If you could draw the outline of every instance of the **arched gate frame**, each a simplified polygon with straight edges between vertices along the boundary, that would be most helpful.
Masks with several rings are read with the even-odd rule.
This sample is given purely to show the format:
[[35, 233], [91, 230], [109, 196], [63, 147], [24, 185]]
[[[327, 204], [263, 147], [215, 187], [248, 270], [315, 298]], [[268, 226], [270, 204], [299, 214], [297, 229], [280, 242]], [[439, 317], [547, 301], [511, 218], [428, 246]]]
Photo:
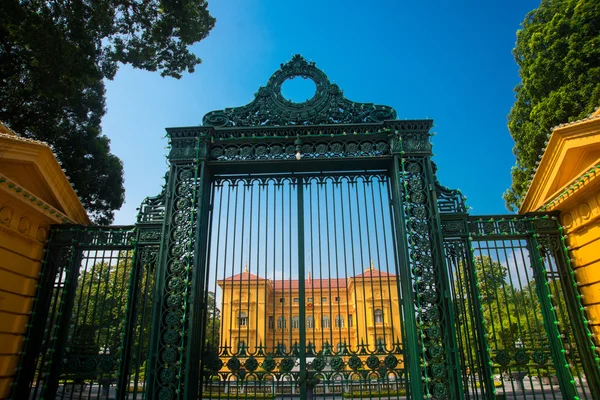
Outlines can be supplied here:
[[[12, 398], [23, 398], [32, 388], [43, 397], [56, 395], [60, 377], [65, 382], [76, 381], [64, 372], [69, 365], [94, 363], [87, 377], [106, 376], [96, 383], [116, 386], [116, 398], [136, 398], [136, 392], [148, 399], [190, 399], [202, 397], [207, 377], [202, 371], [238, 370], [240, 362], [232, 350], [226, 365], [202, 351], [208, 338], [210, 262], [215, 187], [230, 177], [241, 180], [256, 176], [286, 176], [295, 194], [294, 204], [298, 212], [294, 220], [298, 288], [300, 340], [293, 350], [299, 365], [287, 365], [285, 356], [260, 366], [268, 372], [276, 367], [292, 376], [302, 400], [311, 395], [317, 361], [306, 362], [311, 350], [306, 337], [306, 309], [312, 306], [305, 295], [307, 270], [304, 211], [312, 198], [304, 193], [314, 176], [353, 176], [377, 174], [387, 186], [385, 202], [390, 204], [390, 236], [396, 250], [392, 274], [398, 278], [398, 314], [402, 316], [402, 343], [394, 346], [403, 358], [407, 394], [413, 399], [493, 399], [501, 393], [520, 398], [518, 388], [501, 377], [502, 391], [497, 391], [497, 377], [533, 375], [542, 368], [558, 376], [557, 389], [569, 398], [599, 398], [599, 368], [560, 229], [554, 216], [548, 215], [474, 218], [468, 215], [461, 193], [441, 187], [436, 178], [429, 139], [432, 120], [396, 120], [396, 112], [390, 107], [349, 101], [321, 70], [298, 55], [279, 68], [249, 105], [207, 113], [201, 126], [167, 129], [170, 144], [169, 169], [162, 194], [144, 201], [136, 227], [55, 228], [36, 302], [44, 303], [32, 319]], [[84, 259], [101, 260], [92, 265], [128, 266], [129, 284], [124, 292], [123, 323], [111, 335], [123, 334], [119, 351], [111, 355], [69, 357], [69, 338], [69, 316], [78, 311], [77, 282], [84, 280], [88, 269], [79, 267]], [[296, 76], [311, 79], [317, 87], [313, 99], [294, 104], [281, 96], [281, 83]], [[486, 325], [500, 309], [501, 298], [509, 314], [530, 306], [541, 312], [539, 319], [528, 314], [515, 323], [511, 338], [503, 321], [498, 327]], [[508, 286], [511, 272], [530, 270], [532, 275]], [[330, 367], [357, 371], [362, 362], [359, 358], [355, 368], [349, 360]], [[566, 306], [560, 307], [553, 295], [566, 296]], [[513, 266], [509, 273], [494, 274], [503, 265]], [[565, 317], [572, 325], [565, 339]], [[522, 293], [529, 293], [532, 302], [526, 304]], [[111, 256], [99, 256], [99, 251], [112, 251]], [[529, 390], [535, 391], [539, 383], [531, 383]], [[368, 367], [376, 371], [378, 361]], [[565, 311], [562, 320], [557, 310]], [[391, 371], [398, 362], [391, 361]]]

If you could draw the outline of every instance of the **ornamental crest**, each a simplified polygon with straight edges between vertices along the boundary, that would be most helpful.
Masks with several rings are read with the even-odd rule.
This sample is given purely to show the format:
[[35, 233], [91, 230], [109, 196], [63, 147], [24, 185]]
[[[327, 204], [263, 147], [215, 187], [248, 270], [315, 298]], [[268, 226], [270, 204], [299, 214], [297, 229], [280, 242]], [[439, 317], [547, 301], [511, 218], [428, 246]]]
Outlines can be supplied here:
[[[297, 54], [286, 64], [281, 64], [280, 69], [273, 74], [266, 85], [258, 90], [253, 101], [244, 106], [209, 112], [203, 118], [203, 125], [219, 127], [241, 127], [332, 124], [373, 123], [396, 119], [396, 112], [392, 107], [367, 103], [359, 103], [351, 101], [345, 98], [341, 89], [335, 83], [331, 83], [326, 74], [315, 66], [315, 62], [307, 62], [301, 55]], [[281, 86], [286, 80], [300, 77], [312, 80], [316, 86], [316, 92], [312, 98], [302, 103], [295, 103], [284, 98], [281, 93]]]

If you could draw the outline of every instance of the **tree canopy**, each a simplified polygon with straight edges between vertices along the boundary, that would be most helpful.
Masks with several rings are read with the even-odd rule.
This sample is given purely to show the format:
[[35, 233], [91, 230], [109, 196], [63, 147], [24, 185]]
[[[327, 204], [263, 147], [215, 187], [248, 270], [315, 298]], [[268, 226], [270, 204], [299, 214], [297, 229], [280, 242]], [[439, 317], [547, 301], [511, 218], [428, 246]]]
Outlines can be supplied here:
[[0, 119], [22, 136], [47, 141], [57, 155], [93, 221], [104, 225], [112, 221], [114, 210], [120, 208], [124, 200], [123, 167], [120, 159], [110, 152], [110, 141], [101, 131], [101, 119], [105, 113], [105, 92], [104, 79], [113, 79], [120, 64], [129, 64], [136, 68], [160, 72], [162, 76], [180, 78], [183, 72], [192, 72], [201, 59], [189, 51], [189, 46], [205, 38], [214, 25], [215, 19], [208, 13], [206, 1], [138, 0], [29, 0], [3, 0], [0, 5]]
[[563, 123], [584, 118], [600, 106], [600, 3], [595, 0], [542, 0], [538, 8], [528, 13], [517, 35], [516, 45], [513, 53], [520, 70], [521, 83], [515, 88], [516, 100], [508, 117], [509, 131], [515, 142], [514, 153], [517, 159], [512, 171], [512, 186], [503, 195], [507, 206], [511, 211], [518, 208], [527, 190], [531, 175], [535, 172], [536, 162], [543, 151], [547, 138], [553, 127]]

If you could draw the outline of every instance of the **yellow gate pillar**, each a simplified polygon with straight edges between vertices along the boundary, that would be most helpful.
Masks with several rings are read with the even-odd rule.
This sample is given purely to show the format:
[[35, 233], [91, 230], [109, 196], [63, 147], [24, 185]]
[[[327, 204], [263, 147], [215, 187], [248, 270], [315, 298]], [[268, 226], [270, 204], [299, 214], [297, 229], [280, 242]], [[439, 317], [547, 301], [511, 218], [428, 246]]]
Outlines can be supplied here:
[[48, 145], [43, 142], [22, 138], [0, 123], [0, 337], [0, 399], [7, 398], [10, 393], [12, 380], [16, 374], [21, 351], [35, 293], [43, 257], [43, 252], [51, 225], [65, 223], [89, 224], [89, 219], [78, 197], [61, 168]]
[[583, 303], [586, 307], [590, 330], [594, 336], [595, 343], [600, 346], [600, 107], [595, 113], [585, 119], [555, 127], [518, 213], [537, 211], [560, 211], [560, 221], [564, 228], [572, 262]]

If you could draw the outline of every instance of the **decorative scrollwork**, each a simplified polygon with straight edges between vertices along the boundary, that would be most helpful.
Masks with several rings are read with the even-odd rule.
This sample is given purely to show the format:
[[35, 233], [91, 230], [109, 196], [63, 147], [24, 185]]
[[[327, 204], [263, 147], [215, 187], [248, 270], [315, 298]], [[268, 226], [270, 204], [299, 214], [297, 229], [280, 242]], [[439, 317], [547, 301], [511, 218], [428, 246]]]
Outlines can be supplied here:
[[[308, 62], [300, 55], [294, 55], [290, 61], [285, 64], [281, 64], [281, 68], [272, 75], [265, 87], [261, 87], [255, 95], [255, 99], [245, 106], [209, 112], [203, 119], [203, 125], [221, 127], [243, 127], [266, 126], [338, 124], [376, 122], [396, 119], [396, 112], [391, 107], [376, 105], [369, 103], [356, 103], [345, 98], [342, 91], [336, 84], [332, 84], [324, 72], [317, 68], [313, 62]], [[316, 92], [313, 98], [301, 103], [292, 102], [284, 98], [281, 93], [281, 86], [286, 80], [301, 77], [312, 80], [316, 86]]]
[[[324, 141], [304, 143], [301, 148], [301, 154], [304, 159], [325, 159], [359, 157], [379, 157], [389, 155], [389, 146], [386, 141], [378, 140], [359, 140], [355, 141]], [[211, 159], [217, 161], [240, 161], [263, 160], [294, 160], [296, 157], [296, 147], [289, 142], [273, 143], [259, 143], [249, 144], [216, 144], [211, 147], [210, 154]]]

